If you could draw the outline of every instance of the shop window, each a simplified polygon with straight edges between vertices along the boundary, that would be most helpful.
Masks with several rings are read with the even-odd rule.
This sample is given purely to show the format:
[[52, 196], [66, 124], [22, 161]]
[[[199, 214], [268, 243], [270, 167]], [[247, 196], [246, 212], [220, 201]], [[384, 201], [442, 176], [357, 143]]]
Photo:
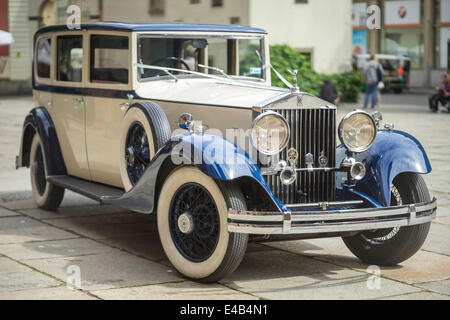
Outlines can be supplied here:
[[43, 78], [50, 78], [51, 62], [51, 39], [42, 39], [38, 41], [37, 52], [37, 73], [38, 77]]
[[61, 36], [57, 38], [57, 80], [61, 81], [78, 82], [82, 82], [82, 65], [83, 59], [82, 36]]
[[128, 37], [103, 35], [93, 35], [91, 38], [91, 71], [90, 78], [91, 82], [102, 83], [113, 83], [128, 84], [128, 72], [129, 64], [128, 49], [129, 45], [128, 41]]
[[411, 60], [411, 68], [421, 68], [423, 63], [423, 36], [420, 28], [412, 27], [414, 28], [397, 28], [385, 29], [384, 35], [382, 43], [382, 52], [388, 54], [408, 56]]

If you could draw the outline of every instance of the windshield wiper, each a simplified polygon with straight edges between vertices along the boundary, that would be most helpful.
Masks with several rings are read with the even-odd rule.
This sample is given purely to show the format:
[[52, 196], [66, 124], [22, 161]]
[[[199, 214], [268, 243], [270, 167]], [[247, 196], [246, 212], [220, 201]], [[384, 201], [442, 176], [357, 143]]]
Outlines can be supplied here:
[[216, 67], [208, 66], [202, 64], [198, 64], [198, 66], [203, 68], [215, 71], [220, 73], [226, 77], [230, 79], [232, 78], [221, 69]]
[[[273, 87], [265, 85], [250, 84], [233, 78], [225, 78], [220, 76], [193, 71], [159, 66], [142, 64], [143, 63], [136, 63], [132, 65], [144, 69], [150, 69], [163, 71], [167, 73], [169, 71], [174, 71], [179, 72], [196, 75], [203, 77], [217, 80], [223, 82], [233, 84], [239, 84], [240, 86], [244, 86], [256, 88], [263, 88], [267, 90], [272, 90], [277, 91], [284, 90], [281, 88]], [[172, 76], [176, 78], [173, 74]]]

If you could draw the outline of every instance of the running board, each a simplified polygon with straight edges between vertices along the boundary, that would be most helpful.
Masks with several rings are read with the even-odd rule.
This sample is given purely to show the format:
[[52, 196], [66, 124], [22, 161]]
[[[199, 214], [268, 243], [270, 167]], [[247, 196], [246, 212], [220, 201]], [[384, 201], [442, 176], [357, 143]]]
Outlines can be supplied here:
[[89, 181], [82, 179], [66, 175], [59, 175], [57, 176], [48, 176], [46, 180], [50, 183], [69, 190], [73, 191], [96, 201], [103, 203], [102, 198], [106, 197], [110, 198], [120, 198], [126, 192], [122, 189], [121, 189], [94, 182]]

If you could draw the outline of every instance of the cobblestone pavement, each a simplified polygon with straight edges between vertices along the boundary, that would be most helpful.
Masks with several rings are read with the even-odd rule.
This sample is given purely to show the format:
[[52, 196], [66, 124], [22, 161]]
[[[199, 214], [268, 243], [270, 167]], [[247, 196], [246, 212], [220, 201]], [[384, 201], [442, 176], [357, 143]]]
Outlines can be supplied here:
[[[53, 214], [36, 208], [32, 200], [27, 169], [14, 170], [14, 158], [18, 151], [22, 120], [32, 104], [30, 97], [0, 98], [0, 299], [261, 299], [450, 299], [450, 178], [450, 142], [450, 114], [429, 114], [426, 108], [426, 95], [383, 95], [383, 122], [394, 122], [395, 128], [409, 131], [422, 142], [432, 162], [433, 172], [425, 178], [431, 193], [439, 198], [438, 216], [423, 247], [415, 256], [396, 267], [382, 268], [379, 286], [372, 282], [367, 267], [351, 254], [340, 239], [336, 238], [257, 244], [251, 244], [243, 263], [233, 275], [216, 284], [200, 284], [183, 279], [171, 266], [166, 258], [159, 241], [154, 217], [127, 212], [122, 209], [99, 204], [68, 191], [61, 208]], [[66, 285], [67, 281], [72, 282], [77, 273], [81, 279], [81, 289], [69, 289]], [[341, 105], [339, 109], [339, 116], [343, 115], [358, 105]]]

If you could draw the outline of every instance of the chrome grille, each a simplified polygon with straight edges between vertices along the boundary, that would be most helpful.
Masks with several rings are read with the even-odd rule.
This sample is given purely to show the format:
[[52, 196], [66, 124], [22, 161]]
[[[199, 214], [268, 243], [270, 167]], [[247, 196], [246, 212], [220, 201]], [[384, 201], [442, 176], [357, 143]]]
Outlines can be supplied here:
[[[291, 132], [290, 140], [288, 146], [284, 149], [280, 155], [281, 160], [287, 160], [287, 150], [292, 147], [298, 151], [299, 155], [296, 165], [297, 168], [306, 168], [305, 155], [310, 152], [314, 157], [314, 167], [319, 167], [318, 159], [322, 150], [328, 159], [328, 167], [335, 167], [336, 127], [336, 109], [270, 109], [279, 113], [285, 117], [290, 126]], [[273, 192], [277, 198], [286, 204], [318, 202], [321, 201], [333, 201], [335, 198], [335, 172], [302, 172], [297, 174], [297, 179], [291, 186], [282, 185], [279, 175], [267, 176], [267, 180]]]

